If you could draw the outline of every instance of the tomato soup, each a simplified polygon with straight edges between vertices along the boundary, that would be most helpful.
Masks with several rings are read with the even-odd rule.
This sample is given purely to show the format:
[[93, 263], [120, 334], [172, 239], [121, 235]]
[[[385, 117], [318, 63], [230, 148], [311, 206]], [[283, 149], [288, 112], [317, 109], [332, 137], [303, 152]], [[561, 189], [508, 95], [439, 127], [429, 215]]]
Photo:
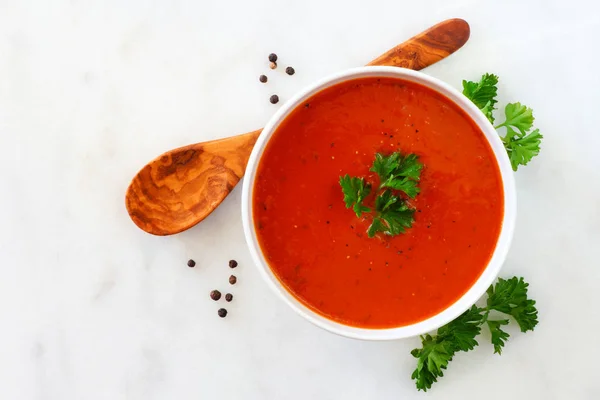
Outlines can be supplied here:
[[[448, 98], [424, 86], [395, 78], [361, 78], [337, 84], [314, 95], [290, 113], [275, 131], [264, 151], [258, 166], [252, 201], [255, 228], [260, 246], [271, 269], [287, 290], [308, 307], [329, 319], [351, 326], [370, 328], [398, 327], [421, 321], [442, 311], [456, 301], [474, 284], [489, 262], [500, 233], [504, 209], [502, 183], [499, 168], [489, 144], [476, 124]], [[393, 237], [381, 235], [368, 239], [366, 232], [370, 222], [368, 215], [358, 216], [345, 206], [339, 180], [341, 175], [362, 176], [375, 185], [379, 183], [377, 176], [370, 170], [376, 153], [390, 154], [397, 151], [417, 154], [424, 165], [419, 185], [422, 192], [410, 203], [416, 209], [413, 226], [404, 233]]]

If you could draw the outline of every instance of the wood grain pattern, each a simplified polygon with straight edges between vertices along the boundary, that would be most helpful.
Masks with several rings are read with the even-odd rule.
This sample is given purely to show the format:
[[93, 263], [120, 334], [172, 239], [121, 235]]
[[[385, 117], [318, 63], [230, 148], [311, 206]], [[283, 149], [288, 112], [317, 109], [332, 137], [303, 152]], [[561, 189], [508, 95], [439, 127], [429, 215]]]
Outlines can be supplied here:
[[130, 216], [137, 226], [147, 232], [157, 235], [167, 235], [177, 233], [192, 227], [212, 212], [232, 190], [244, 174], [251, 151], [262, 129], [245, 134], [218, 140], [186, 146], [165, 153], [147, 164], [135, 177], [128, 188], [126, 198], [126, 206]]
[[451, 19], [442, 22], [419, 34], [390, 50], [366, 65], [389, 66], [396, 66], [416, 70], [420, 70], [445, 58], [460, 48], [466, 43], [470, 36], [470, 28], [467, 22], [461, 19]]
[[[232, 190], [244, 174], [251, 151], [261, 131], [256, 131], [224, 139], [190, 145], [166, 152], [149, 163], [139, 171], [132, 181], [126, 193], [126, 205], [128, 213], [136, 225], [146, 232], [156, 235], [168, 235], [178, 233], [190, 228], [208, 216]], [[462, 47], [469, 37], [470, 32], [468, 24], [464, 20], [452, 19], [440, 23], [390, 50], [367, 65], [397, 66], [417, 70], [422, 69], [446, 57]]]

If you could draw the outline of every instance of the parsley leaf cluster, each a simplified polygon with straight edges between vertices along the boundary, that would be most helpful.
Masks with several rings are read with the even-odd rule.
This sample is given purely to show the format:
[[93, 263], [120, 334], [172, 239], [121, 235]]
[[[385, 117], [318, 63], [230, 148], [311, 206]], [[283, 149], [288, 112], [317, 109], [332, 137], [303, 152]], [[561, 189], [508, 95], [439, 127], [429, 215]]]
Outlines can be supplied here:
[[[534, 118], [532, 109], [518, 102], [507, 104], [504, 111], [505, 115], [505, 121], [494, 126], [496, 130], [503, 127], [506, 129], [506, 134], [501, 138], [508, 154], [513, 170], [517, 170], [520, 165], [526, 165], [535, 156], [539, 154], [542, 136], [538, 129], [533, 129]], [[481, 78], [479, 82], [463, 81], [463, 94], [473, 102], [484, 114], [492, 124], [496, 123], [493, 113], [495, 109], [497, 92], [498, 76], [486, 73]]]
[[499, 278], [497, 283], [487, 290], [487, 303], [485, 307], [478, 307], [474, 305], [460, 316], [446, 325], [438, 329], [435, 335], [421, 335], [422, 347], [414, 349], [411, 353], [417, 360], [417, 366], [412, 375], [412, 379], [415, 380], [417, 389], [427, 391], [438, 378], [442, 377], [449, 363], [457, 352], [466, 352], [472, 350], [479, 344], [475, 338], [481, 333], [481, 327], [486, 323], [491, 335], [491, 342], [494, 347], [494, 353], [500, 354], [510, 335], [501, 328], [509, 323], [510, 319], [490, 319], [490, 312], [495, 311], [513, 318], [519, 326], [522, 332], [533, 330], [538, 323], [538, 312], [535, 306], [535, 301], [527, 297], [528, 284], [521, 278], [514, 277], [507, 280]]
[[[379, 232], [392, 236], [403, 233], [413, 225], [415, 210], [409, 206], [405, 197], [414, 198], [420, 191], [418, 184], [423, 166], [415, 154], [403, 155], [397, 151], [389, 155], [376, 154], [374, 162], [370, 170], [374, 172], [379, 176], [380, 182], [374, 202], [373, 220], [367, 231], [368, 236], [372, 238]], [[352, 177], [347, 174], [341, 177], [339, 182], [344, 196], [344, 201], [347, 208], [352, 208], [359, 218], [364, 213], [371, 213], [372, 209], [364, 204], [372, 189], [372, 185], [368, 183], [361, 177]]]

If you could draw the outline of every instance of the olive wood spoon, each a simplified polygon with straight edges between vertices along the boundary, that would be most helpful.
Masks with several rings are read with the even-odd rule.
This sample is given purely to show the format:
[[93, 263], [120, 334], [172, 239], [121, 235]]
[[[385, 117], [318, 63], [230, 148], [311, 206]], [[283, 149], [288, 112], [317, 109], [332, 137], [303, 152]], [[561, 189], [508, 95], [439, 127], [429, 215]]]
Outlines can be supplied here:
[[[228, 195], [243, 176], [252, 149], [261, 131], [259, 130], [223, 139], [189, 145], [164, 153], [143, 167], [133, 179], [126, 192], [126, 207], [131, 218], [138, 227], [147, 232], [156, 235], [171, 235], [187, 230], [207, 217], [224, 199]], [[470, 28], [466, 21], [459, 19], [449, 19], [434, 26], [390, 50], [366, 65], [394, 66], [420, 70], [441, 60], [453, 53], [464, 45], [470, 36]]]

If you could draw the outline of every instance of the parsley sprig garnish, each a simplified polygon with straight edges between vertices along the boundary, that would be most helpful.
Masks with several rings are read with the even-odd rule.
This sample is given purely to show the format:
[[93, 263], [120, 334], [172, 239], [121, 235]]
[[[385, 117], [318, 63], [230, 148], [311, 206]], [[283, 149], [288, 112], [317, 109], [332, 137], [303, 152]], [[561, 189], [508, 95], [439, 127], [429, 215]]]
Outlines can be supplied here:
[[[506, 128], [506, 134], [501, 138], [509, 157], [513, 170], [517, 170], [520, 165], [526, 165], [534, 156], [539, 155], [541, 139], [544, 137], [539, 133], [539, 129], [532, 129], [534, 120], [532, 109], [518, 102], [507, 104], [504, 111], [505, 115], [505, 122], [495, 125], [495, 129]], [[479, 82], [463, 81], [463, 94], [472, 101], [481, 110], [493, 125], [495, 120], [493, 113], [495, 109], [497, 92], [498, 76], [491, 74], [484, 74]]]
[[411, 377], [415, 380], [417, 389], [427, 391], [441, 377], [456, 353], [461, 351], [466, 352], [472, 350], [479, 344], [475, 338], [480, 334], [482, 325], [486, 324], [490, 330], [494, 353], [501, 354], [506, 341], [510, 335], [501, 328], [509, 324], [510, 319], [490, 319], [490, 312], [499, 312], [513, 318], [519, 326], [522, 332], [533, 330], [538, 323], [538, 312], [535, 306], [535, 301], [527, 297], [528, 284], [521, 278], [514, 277], [507, 280], [499, 278], [497, 283], [487, 290], [487, 303], [485, 307], [478, 307], [474, 305], [455, 320], [438, 329], [435, 335], [421, 335], [422, 347], [412, 350], [411, 354], [417, 359], [417, 367]]
[[414, 198], [419, 192], [418, 184], [423, 166], [415, 154], [402, 155], [399, 151], [388, 155], [377, 153], [373, 164], [370, 170], [374, 172], [379, 176], [380, 182], [375, 199], [373, 213], [371, 207], [366, 206], [364, 202], [371, 192], [372, 186], [361, 177], [342, 176], [339, 181], [344, 197], [344, 201], [347, 208], [352, 208], [359, 218], [364, 213], [371, 213], [373, 220], [367, 231], [368, 237], [373, 237], [379, 232], [392, 236], [404, 233], [414, 222], [414, 209], [409, 206], [404, 196]]

